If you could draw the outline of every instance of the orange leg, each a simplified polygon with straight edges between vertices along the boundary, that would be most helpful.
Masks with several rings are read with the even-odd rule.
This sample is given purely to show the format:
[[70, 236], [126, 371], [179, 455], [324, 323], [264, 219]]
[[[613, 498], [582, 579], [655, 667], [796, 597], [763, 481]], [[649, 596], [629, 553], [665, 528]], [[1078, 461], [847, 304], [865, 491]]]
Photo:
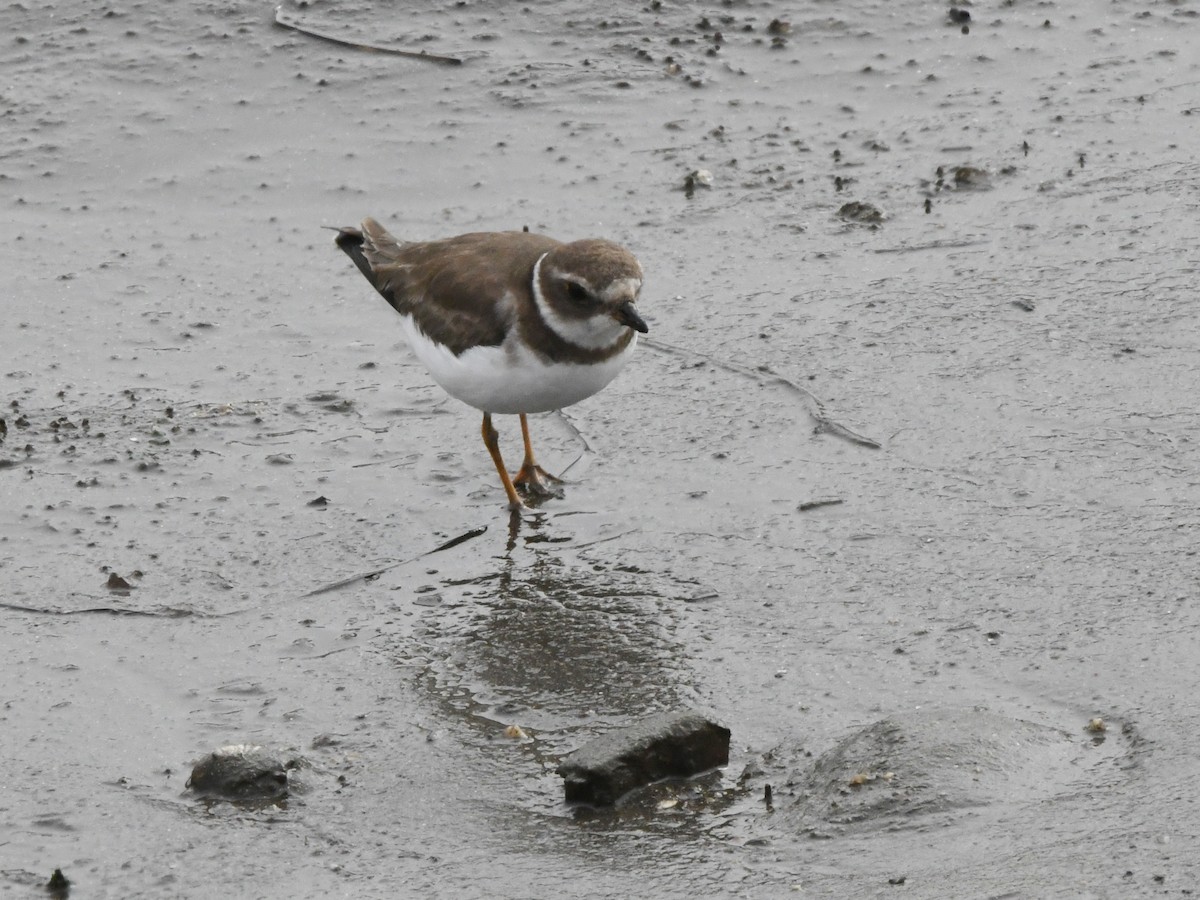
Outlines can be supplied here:
[[490, 413], [484, 413], [482, 424], [482, 434], [484, 442], [494, 462], [509, 501], [509, 508], [513, 510], [522, 509], [524, 505], [517, 493], [503, 461], [498, 442], [498, 435], [492, 424]]
[[563, 483], [561, 479], [549, 474], [536, 463], [534, 456], [526, 413], [519, 414], [524, 445], [524, 458], [521, 468], [513, 479], [513, 483], [534, 495], [547, 496], [556, 493], [550, 485]]

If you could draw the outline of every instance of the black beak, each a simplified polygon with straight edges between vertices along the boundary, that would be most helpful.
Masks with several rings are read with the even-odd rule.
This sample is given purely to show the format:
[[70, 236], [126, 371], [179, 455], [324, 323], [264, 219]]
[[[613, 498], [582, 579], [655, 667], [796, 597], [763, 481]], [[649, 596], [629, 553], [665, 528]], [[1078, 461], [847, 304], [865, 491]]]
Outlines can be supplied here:
[[632, 301], [627, 301], [623, 303], [614, 311], [613, 316], [617, 321], [641, 333], [648, 333], [648, 326], [636, 311]]

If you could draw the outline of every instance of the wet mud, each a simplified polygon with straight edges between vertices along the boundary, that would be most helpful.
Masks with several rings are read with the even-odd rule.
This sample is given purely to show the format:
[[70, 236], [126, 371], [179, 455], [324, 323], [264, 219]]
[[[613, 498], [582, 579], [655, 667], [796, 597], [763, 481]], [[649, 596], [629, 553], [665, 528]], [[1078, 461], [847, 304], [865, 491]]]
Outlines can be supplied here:
[[[0, 753], [0, 891], [41, 897], [57, 869], [75, 897], [461, 897], [904, 896], [1116, 897], [1177, 895], [1200, 888], [1196, 857], [1197, 510], [1196, 137], [1196, 11], [1185, 3], [1002, 4], [939, 9], [916, 3], [563, 6], [287, 4], [232, 2], [110, 4], [86, 1], [0, 9], [5, 79], [0, 92], [0, 310]], [[414, 239], [525, 226], [566, 239], [603, 235], [633, 249], [648, 274], [640, 306], [652, 337], [614, 384], [576, 407], [532, 421], [541, 464], [565, 477], [564, 495], [512, 520], [471, 411], [442, 395], [407, 351], [393, 314], [334, 247], [332, 230], [369, 216]], [[686, 708], [731, 728], [731, 764], [715, 773], [648, 786], [607, 812], [567, 806], [557, 765], [597, 735]], [[185, 785], [195, 763], [217, 748], [246, 745], [289, 762], [287, 798], [250, 804], [202, 796]], [[517, 422], [498, 417], [502, 444], [515, 459]]]
[[965, 819], [976, 819], [968, 833], [1013, 806], [1041, 804], [1086, 779], [1094, 785], [1107, 783], [1120, 790], [1122, 770], [1133, 764], [1132, 729], [1111, 738], [1103, 721], [1073, 733], [983, 710], [943, 708], [897, 713], [847, 734], [819, 756], [794, 745], [777, 747], [746, 767], [741, 784], [748, 796], [762, 796], [768, 811], [782, 821], [773, 823], [816, 839], [912, 830], [923, 833], [948, 829]]

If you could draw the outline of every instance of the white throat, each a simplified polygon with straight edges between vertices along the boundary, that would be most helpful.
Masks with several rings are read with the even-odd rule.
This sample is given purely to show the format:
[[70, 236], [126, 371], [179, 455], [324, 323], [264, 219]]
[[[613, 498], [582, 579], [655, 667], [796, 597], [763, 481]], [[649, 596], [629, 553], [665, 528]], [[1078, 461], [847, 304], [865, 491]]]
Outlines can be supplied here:
[[575, 319], [562, 317], [545, 298], [540, 286], [541, 265], [547, 254], [543, 254], [534, 265], [532, 276], [532, 292], [537, 309], [548, 326], [558, 337], [581, 348], [597, 350], [611, 346], [619, 339], [625, 327], [610, 316], [602, 313], [585, 319]]

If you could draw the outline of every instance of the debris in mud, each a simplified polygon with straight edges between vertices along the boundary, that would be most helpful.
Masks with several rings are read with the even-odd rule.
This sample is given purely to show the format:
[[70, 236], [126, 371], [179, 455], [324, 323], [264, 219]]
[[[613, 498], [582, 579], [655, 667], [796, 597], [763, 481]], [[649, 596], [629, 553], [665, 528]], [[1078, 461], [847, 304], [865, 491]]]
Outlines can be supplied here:
[[857, 201], [853, 201], [843, 205], [837, 212], [840, 217], [851, 222], [875, 226], [881, 224], [885, 218], [884, 213], [876, 207], [870, 204]]
[[105, 585], [108, 590], [115, 592], [127, 594], [134, 589], [134, 585], [114, 572], [111, 572]]
[[683, 184], [683, 189], [688, 199], [693, 198], [696, 186], [702, 187], [711, 188], [713, 181], [713, 176], [710, 171], [703, 169], [697, 169], [685, 176]]
[[947, 14], [949, 22], [953, 24], [963, 24], [971, 21], [971, 15], [968, 10], [955, 7], [950, 7]]
[[820, 498], [802, 502], [797, 507], [797, 511], [801, 512], [805, 512], [827, 506], [838, 505], [842, 504], [844, 500], [840, 498]]
[[483, 534], [487, 531], [487, 525], [456, 536], [432, 549], [400, 561], [391, 563], [380, 568], [360, 574], [353, 575], [315, 589], [303, 596], [309, 597], [318, 595], [361, 582], [371, 582], [387, 571], [430, 555], [448, 550]]
[[953, 169], [953, 178], [956, 189], [989, 189], [991, 185], [991, 174], [986, 170], [981, 168], [969, 166], [958, 166]]
[[69, 895], [71, 883], [63, 873], [61, 868], [56, 868], [45, 886], [48, 895], [56, 900], [65, 900]]
[[459, 66], [464, 63], [462, 58], [389, 47], [346, 39], [316, 28], [291, 17], [281, 4], [275, 8], [275, 23], [280, 26], [317, 39], [335, 44], [369, 52], [386, 53], [410, 59], [420, 60], [448, 66]]
[[345, 413], [353, 411], [355, 403], [351, 399], [342, 397], [335, 392], [323, 391], [308, 395], [305, 399], [309, 402], [319, 406], [329, 411]]
[[895, 777], [895, 773], [891, 772], [880, 773], [870, 772], [858, 772], [851, 776], [848, 781], [849, 787], [860, 787], [874, 782], [880, 779], [884, 781], [890, 781]]
[[791, 394], [800, 396], [808, 407], [808, 411], [815, 423], [814, 434], [830, 434], [855, 444], [873, 449], [880, 449], [882, 445], [877, 441], [853, 431], [830, 417], [823, 402], [810, 391], [772, 372], [769, 367], [762, 366], [755, 370], [712, 356], [654, 339], [644, 339], [641, 343], [657, 351], [694, 360], [693, 366], [708, 365], [749, 378], [764, 386], [779, 388]]
[[329, 503], [328, 499], [322, 495], [310, 501], [306, 504], [308, 507], [321, 508], [327, 507]]
[[637, 788], [668, 777], [688, 777], [728, 763], [731, 731], [691, 711], [655, 715], [631, 726], [602, 736], [579, 748], [560, 764], [556, 771], [564, 778], [565, 798], [568, 803], [581, 803], [599, 806], [612, 805], [624, 795]]
[[216, 750], [196, 763], [186, 786], [201, 796], [237, 801], [273, 801], [285, 798], [288, 794], [288, 771], [296, 765], [286, 762], [276, 755], [258, 745], [229, 745]]

